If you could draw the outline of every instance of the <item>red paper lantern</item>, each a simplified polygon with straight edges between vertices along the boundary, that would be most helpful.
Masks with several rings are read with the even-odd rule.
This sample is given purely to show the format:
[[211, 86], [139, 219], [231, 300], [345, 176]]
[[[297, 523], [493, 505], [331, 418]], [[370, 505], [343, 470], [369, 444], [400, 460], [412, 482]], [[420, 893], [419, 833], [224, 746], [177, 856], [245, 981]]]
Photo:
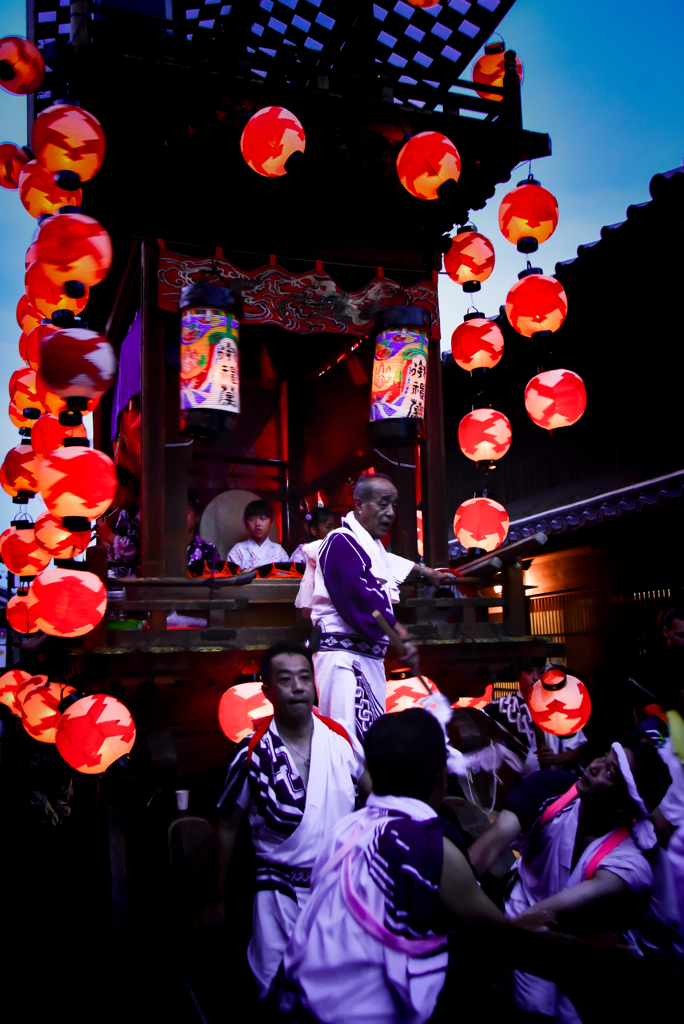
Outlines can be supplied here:
[[531, 419], [539, 426], [549, 430], [572, 425], [580, 419], [586, 408], [587, 398], [585, 385], [579, 375], [570, 370], [558, 369], [540, 373], [531, 379], [525, 390], [525, 407]]
[[34, 262], [28, 269], [25, 276], [26, 293], [30, 304], [45, 318], [50, 318], [57, 309], [67, 309], [76, 314], [80, 313], [87, 304], [89, 296], [89, 287], [83, 283], [78, 290], [83, 293], [76, 296], [67, 294], [68, 285], [57, 285], [47, 277], [43, 265], [39, 262]]
[[[505, 72], [505, 44], [503, 40], [485, 45], [485, 53], [476, 61], [472, 71], [472, 79], [475, 84], [486, 86], [503, 87]], [[482, 98], [500, 102], [503, 98], [502, 94], [489, 93], [484, 90], [477, 90], [478, 95]], [[520, 57], [516, 54], [516, 68], [520, 83], [522, 85], [524, 74], [523, 65]]]
[[273, 705], [263, 694], [261, 682], [248, 682], [235, 685], [225, 691], [220, 700], [218, 710], [219, 725], [224, 734], [236, 744], [254, 731], [259, 721], [265, 717], [273, 714]]
[[6, 609], [7, 620], [12, 629], [23, 634], [30, 634], [38, 631], [38, 627], [35, 622], [35, 617], [34, 608], [29, 607], [28, 598], [28, 589], [22, 589], [8, 601]]
[[22, 360], [25, 364], [28, 364], [27, 351], [26, 345], [27, 343], [27, 335], [22, 332], [19, 340], [18, 347], [19, 355]]
[[[58, 417], [61, 412], [65, 411], [68, 407], [67, 401], [49, 390], [42, 373], [41, 369], [36, 372], [36, 391], [39, 399], [47, 411], [52, 415]], [[86, 407], [82, 412], [84, 413], [91, 412], [98, 405], [99, 397], [88, 399]]]
[[414, 7], [419, 8], [429, 8], [435, 6], [440, 0], [408, 0], [409, 4]]
[[281, 176], [287, 173], [285, 164], [293, 153], [305, 151], [306, 140], [303, 126], [296, 116], [286, 109], [278, 106], [267, 106], [257, 111], [247, 123], [243, 131], [240, 142], [241, 153], [248, 165], [260, 175], [271, 177]]
[[45, 70], [42, 54], [35, 44], [25, 38], [16, 36], [10, 36], [0, 39], [0, 86], [7, 92], [18, 95], [24, 95], [34, 92], [43, 81]]
[[48, 172], [57, 175], [65, 170], [82, 182], [90, 180], [100, 168], [104, 159], [106, 149], [105, 134], [99, 121], [89, 112], [77, 106], [66, 104], [56, 104], [40, 112], [33, 125], [31, 147], [37, 159]]
[[511, 287], [506, 300], [506, 315], [512, 327], [523, 336], [530, 337], [541, 331], [557, 331], [564, 321], [567, 314], [568, 304], [566, 293], [557, 279], [537, 271], [524, 272], [522, 278]]
[[504, 414], [489, 408], [480, 408], [469, 412], [460, 422], [458, 432], [458, 440], [461, 450], [465, 456], [476, 462], [498, 460], [508, 452], [511, 444], [512, 434], [510, 422]]
[[[386, 713], [396, 713], [417, 706], [427, 695], [426, 690], [419, 678], [415, 676], [411, 668], [402, 668], [390, 670], [390, 677], [387, 681], [386, 698]], [[438, 693], [439, 691], [434, 682], [426, 677], [423, 677], [433, 693]]]
[[70, 694], [76, 692], [74, 687], [55, 682], [48, 682], [43, 685], [32, 689], [23, 700], [22, 709], [22, 723], [27, 733], [35, 740], [46, 743], [55, 743], [57, 729], [61, 716], [59, 705], [64, 698]]
[[80, 206], [82, 199], [82, 190], [70, 191], [59, 186], [53, 179], [52, 175], [45, 170], [37, 160], [31, 160], [24, 167], [20, 173], [18, 187], [21, 201], [28, 213], [36, 219], [43, 214], [55, 214], [64, 206]]
[[30, 305], [25, 294], [20, 297], [17, 305], [16, 316], [18, 324], [22, 331], [26, 335], [41, 323], [41, 318], [37, 311]]
[[509, 517], [504, 507], [489, 497], [476, 497], [463, 502], [457, 509], [454, 520], [454, 531], [456, 539], [465, 549], [478, 548], [491, 552], [505, 541], [509, 526]]
[[0, 535], [0, 556], [9, 571], [20, 577], [33, 577], [45, 569], [50, 560], [50, 555], [38, 546], [35, 539], [34, 524], [24, 520], [16, 520], [11, 526]]
[[45, 413], [34, 423], [31, 429], [31, 444], [37, 459], [42, 459], [51, 454], [58, 449], [63, 448], [65, 439], [69, 437], [87, 438], [86, 428], [82, 423], [77, 425], [64, 425], [60, 423], [58, 417], [49, 413]]
[[450, 248], [444, 257], [444, 267], [449, 277], [455, 282], [463, 286], [466, 292], [479, 290], [479, 284], [491, 275], [495, 264], [495, 252], [491, 241], [474, 229], [460, 231], [452, 240]]
[[19, 429], [24, 428], [31, 429], [35, 421], [35, 420], [24, 416], [13, 402], [9, 402], [8, 413], [11, 422]]
[[81, 281], [91, 287], [97, 285], [106, 277], [112, 262], [112, 247], [110, 237], [105, 229], [94, 219], [83, 214], [67, 213], [47, 220], [41, 226], [36, 242], [37, 258], [42, 263], [47, 277], [60, 286], [71, 280]]
[[553, 735], [562, 736], [571, 735], [582, 729], [589, 719], [591, 712], [591, 701], [587, 689], [579, 679], [566, 673], [564, 669], [553, 667], [544, 672], [539, 680], [533, 684], [527, 699], [528, 706], [535, 724], [545, 732]]
[[24, 699], [36, 688], [45, 685], [48, 681], [48, 676], [44, 675], [33, 675], [19, 685], [16, 691], [15, 696], [14, 713], [21, 717]]
[[61, 756], [73, 769], [85, 774], [98, 774], [107, 770], [114, 762], [130, 753], [136, 738], [135, 724], [129, 710], [117, 699], [105, 694], [95, 694], [82, 697], [66, 708], [58, 724], [55, 743]]
[[42, 324], [32, 330], [26, 337], [26, 360], [31, 368], [36, 371], [40, 369], [41, 364], [40, 343], [58, 330], [52, 323], [49, 324]]
[[61, 568], [53, 568], [42, 571], [32, 583], [29, 592], [29, 606], [36, 606], [35, 619], [37, 626], [50, 636], [75, 637], [89, 632], [102, 620], [107, 604], [107, 594], [105, 586], [95, 574], [85, 571]]
[[500, 228], [505, 238], [516, 245], [519, 251], [527, 253], [536, 251], [538, 244], [548, 239], [556, 229], [558, 222], [558, 204], [556, 198], [537, 181], [531, 178], [526, 181], [520, 182], [517, 187], [506, 195], [501, 202], [498, 215]]
[[19, 687], [31, 677], [30, 673], [24, 671], [20, 669], [13, 669], [0, 676], [0, 702], [6, 706], [15, 714], [19, 715], [21, 713], [15, 710], [16, 693]]
[[35, 474], [36, 464], [35, 454], [29, 441], [25, 443], [28, 439], [24, 439], [20, 444], [11, 449], [6, 455], [1, 468], [1, 478], [2, 487], [11, 497], [15, 498], [22, 492], [29, 492], [32, 497], [38, 490], [38, 482]]
[[34, 238], [28, 247], [26, 251], [24, 263], [26, 271], [30, 265], [38, 259], [38, 249], [37, 238]]
[[11, 142], [0, 143], [0, 186], [7, 189], [14, 190], [18, 188], [20, 174], [25, 164], [29, 161], [29, 157], [25, 150]]
[[79, 446], [59, 449], [37, 462], [37, 477], [40, 490], [48, 510], [60, 518], [79, 517], [91, 520], [103, 514], [110, 506], [118, 485], [118, 480], [114, 464], [111, 459], [99, 450]]
[[439, 198], [438, 189], [449, 180], [458, 181], [461, 169], [460, 155], [454, 144], [443, 134], [433, 131], [426, 131], [413, 136], [401, 149], [396, 162], [398, 176], [403, 186], [413, 195], [420, 199], [433, 200]]
[[85, 551], [91, 541], [91, 530], [71, 531], [66, 528], [62, 521], [49, 512], [44, 512], [35, 520], [35, 536], [36, 542], [40, 548], [54, 558], [73, 558]]
[[51, 392], [64, 399], [78, 396], [97, 400], [111, 387], [116, 375], [117, 361], [113, 348], [106, 338], [95, 332], [78, 328], [69, 328], [48, 334], [42, 341], [40, 351], [42, 377]]
[[[36, 381], [36, 371], [25, 366], [13, 372], [9, 382], [9, 395], [11, 401], [22, 414], [27, 409], [37, 410], [39, 414], [45, 413], [45, 409], [37, 394]], [[28, 418], [39, 418], [29, 416]]]
[[486, 685], [484, 695], [477, 697], [461, 697], [451, 706], [455, 709], [463, 709], [472, 708], [480, 710], [492, 701], [493, 693], [493, 684]]
[[478, 315], [471, 318], [466, 318], [464, 323], [458, 326], [453, 332], [451, 346], [454, 359], [461, 368], [470, 371], [481, 368], [489, 369], [497, 365], [503, 354], [504, 342], [503, 335], [498, 325], [491, 321]]

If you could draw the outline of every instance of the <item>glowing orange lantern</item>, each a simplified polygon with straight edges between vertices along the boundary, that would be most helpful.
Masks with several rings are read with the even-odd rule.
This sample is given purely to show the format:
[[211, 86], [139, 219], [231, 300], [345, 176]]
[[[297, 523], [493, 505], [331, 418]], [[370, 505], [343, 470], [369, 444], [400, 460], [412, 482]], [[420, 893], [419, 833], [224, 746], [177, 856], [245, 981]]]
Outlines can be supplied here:
[[78, 182], [89, 181], [100, 168], [104, 159], [106, 148], [105, 136], [100, 122], [90, 113], [75, 105], [60, 103], [47, 108], [39, 114], [33, 126], [31, 147], [37, 159], [48, 172], [55, 175], [57, 182], [77, 189]]
[[43, 214], [55, 215], [63, 206], [80, 206], [82, 199], [82, 190], [70, 191], [59, 186], [37, 160], [31, 160], [24, 167], [20, 173], [18, 187], [21, 201], [28, 213], [36, 219]]
[[8, 452], [2, 465], [0, 481], [5, 492], [13, 498], [22, 497], [33, 497], [38, 489], [38, 482], [35, 474], [36, 462], [34, 453], [29, 439], [25, 438], [20, 443]]
[[[425, 687], [410, 668], [401, 667], [390, 671], [390, 677], [387, 681], [386, 698], [386, 713], [396, 713], [417, 706], [427, 695]], [[423, 677], [433, 693], [438, 693], [439, 691], [434, 682], [426, 677]]]
[[494, 248], [490, 240], [473, 228], [465, 227], [452, 239], [450, 248], [444, 257], [444, 267], [451, 280], [463, 286], [464, 292], [474, 292], [480, 289], [480, 283], [488, 278], [494, 269], [495, 261]]
[[95, 332], [78, 328], [54, 331], [42, 340], [40, 352], [42, 377], [51, 392], [64, 399], [75, 397], [98, 398], [110, 388], [116, 375], [117, 361], [113, 348], [106, 338]]
[[243, 130], [240, 142], [241, 153], [248, 165], [260, 175], [271, 177], [281, 176], [287, 173], [285, 164], [294, 153], [304, 151], [306, 142], [303, 126], [296, 116], [286, 109], [278, 106], [267, 106], [257, 111], [250, 119]]
[[482, 496], [467, 500], [460, 505], [456, 512], [453, 526], [456, 539], [466, 549], [477, 548], [488, 552], [493, 550], [503, 543], [506, 538], [509, 527], [509, 517], [504, 507], [489, 497]]
[[491, 703], [493, 695], [493, 685], [489, 683], [486, 687], [483, 695], [476, 697], [461, 697], [451, 706], [455, 709], [463, 709], [472, 708], [480, 710], [484, 708], [487, 704]]
[[38, 259], [38, 249], [37, 238], [34, 239], [27, 248], [24, 261], [26, 271], [30, 265]]
[[419, 8], [429, 8], [435, 6], [440, 0], [408, 0], [411, 6]]
[[50, 560], [50, 555], [39, 548], [35, 539], [34, 524], [26, 520], [14, 520], [10, 527], [0, 535], [0, 556], [9, 571], [20, 577], [33, 577], [45, 569]]
[[16, 312], [17, 322], [22, 331], [26, 335], [41, 323], [41, 317], [36, 310], [31, 307], [25, 294], [19, 298]]
[[585, 385], [579, 375], [570, 370], [558, 369], [540, 373], [531, 379], [525, 390], [525, 407], [531, 419], [539, 426], [549, 430], [572, 425], [580, 419], [586, 408], [587, 398]]
[[27, 335], [22, 332], [19, 339], [18, 348], [20, 357], [25, 364], [28, 364], [27, 351], [26, 345], [27, 343]]
[[112, 265], [112, 247], [110, 237], [105, 229], [93, 218], [77, 213], [67, 213], [47, 220], [42, 224], [36, 242], [37, 258], [42, 263], [47, 277], [57, 284], [62, 285], [69, 281], [80, 281], [92, 287], [103, 280]]
[[537, 181], [531, 177], [521, 183], [504, 197], [499, 208], [499, 226], [505, 238], [516, 245], [520, 252], [529, 253], [536, 251], [539, 245], [552, 235], [558, 225], [558, 204], [556, 198]]
[[458, 440], [461, 450], [466, 457], [477, 462], [487, 462], [500, 459], [508, 452], [511, 444], [512, 434], [510, 422], [504, 414], [489, 408], [480, 408], [469, 412], [460, 422], [458, 432]]
[[15, 693], [14, 713], [20, 717], [22, 712], [23, 703], [29, 693], [48, 682], [48, 676], [44, 675], [35, 675], [30, 677], [20, 684]]
[[10, 420], [16, 427], [20, 429], [25, 428], [30, 429], [35, 421], [32, 419], [24, 416], [13, 402], [9, 403], [8, 413]]
[[58, 329], [51, 323], [47, 324], [42, 324], [35, 328], [27, 335], [26, 346], [26, 360], [31, 368], [36, 371], [40, 369], [41, 363], [40, 344], [48, 337]]
[[76, 692], [74, 687], [55, 682], [48, 682], [43, 685], [35, 687], [24, 698], [22, 706], [22, 723], [27, 733], [35, 740], [47, 743], [55, 743], [57, 727], [61, 718], [59, 707], [62, 700], [70, 694]]
[[252, 733], [261, 719], [273, 714], [273, 705], [263, 694], [261, 682], [247, 682], [232, 686], [224, 692], [219, 702], [218, 715], [220, 728], [228, 738], [237, 743]]
[[77, 314], [81, 312], [87, 304], [89, 296], [89, 287], [81, 282], [70, 282], [65, 285], [57, 285], [47, 277], [43, 265], [39, 262], [34, 262], [28, 269], [25, 276], [26, 295], [30, 303], [42, 317], [50, 318], [57, 309], [65, 309]]
[[86, 430], [84, 424], [65, 425], [61, 424], [56, 416], [46, 412], [35, 422], [31, 429], [31, 444], [37, 459], [42, 459], [51, 454], [58, 449], [63, 447], [66, 437], [74, 437], [87, 438]]
[[24, 671], [20, 669], [13, 669], [0, 676], [0, 702], [6, 706], [14, 713], [18, 715], [21, 712], [15, 710], [16, 693], [19, 687], [31, 677], [30, 673]]
[[13, 372], [9, 382], [9, 393], [11, 402], [26, 416], [27, 411], [32, 410], [28, 414], [27, 419], [36, 419], [45, 411], [44, 407], [37, 394], [36, 381], [36, 371], [25, 366]]
[[464, 322], [455, 329], [452, 335], [451, 347], [455, 362], [463, 369], [471, 371], [475, 369], [490, 369], [497, 365], [503, 354], [504, 342], [503, 335], [497, 324], [476, 313], [466, 315]]
[[582, 682], [574, 676], [568, 675], [563, 667], [551, 667], [543, 673], [541, 677], [532, 687], [527, 699], [528, 706], [535, 724], [545, 732], [553, 735], [562, 736], [571, 735], [582, 729], [589, 719], [591, 712], [591, 701], [588, 691]]
[[19, 590], [8, 602], [6, 609], [7, 620], [12, 629], [23, 634], [30, 634], [35, 632], [39, 629], [35, 622], [35, 618], [34, 609], [29, 607], [28, 598], [28, 588]]
[[105, 694], [95, 694], [81, 697], [65, 709], [58, 724], [55, 740], [57, 749], [61, 756], [73, 769], [85, 774], [98, 774], [107, 770], [113, 763], [129, 754], [133, 747], [136, 736], [135, 724], [129, 710], [117, 699]]
[[[472, 71], [472, 79], [475, 84], [486, 86], [503, 87], [505, 72], [505, 44], [503, 40], [485, 45], [485, 53], [476, 61]], [[503, 95], [477, 90], [478, 95], [482, 98], [501, 102]], [[516, 69], [521, 85], [524, 77], [523, 65], [521, 60], [516, 53]]]
[[[37, 462], [37, 473], [39, 488], [48, 510], [61, 519], [75, 517], [90, 521], [102, 515], [110, 506], [116, 490], [118, 481], [113, 461], [101, 451], [78, 445], [61, 448]], [[67, 528], [78, 525], [67, 522]], [[67, 439], [73, 442], [82, 440], [78, 438]]]
[[507, 296], [505, 309], [507, 317], [512, 327], [523, 336], [530, 337], [541, 331], [556, 332], [564, 321], [567, 314], [568, 303], [566, 294], [559, 281], [554, 277], [543, 275], [537, 267], [519, 274], [520, 280], [513, 285]]
[[29, 157], [25, 150], [13, 143], [5, 142], [0, 145], [0, 186], [4, 188], [14, 190], [18, 188], [20, 174], [25, 164], [29, 161]]
[[70, 531], [64, 525], [62, 520], [56, 517], [49, 512], [44, 512], [35, 520], [35, 539], [39, 547], [54, 558], [72, 558], [85, 551], [91, 541], [91, 533], [89, 529], [82, 531]]
[[50, 636], [75, 637], [89, 632], [102, 620], [107, 604], [107, 594], [105, 586], [95, 574], [85, 571], [57, 567], [45, 570], [38, 575], [31, 585], [29, 592], [29, 606], [35, 606], [36, 625]]
[[45, 70], [42, 54], [35, 44], [25, 38], [16, 36], [10, 36], [0, 39], [0, 85], [4, 90], [13, 94], [24, 95], [34, 92], [43, 81]]
[[461, 166], [460, 156], [454, 144], [443, 134], [433, 131], [426, 131], [413, 136], [401, 149], [396, 162], [398, 176], [403, 186], [413, 195], [420, 199], [433, 200], [439, 198], [439, 190], [447, 181], [459, 181]]

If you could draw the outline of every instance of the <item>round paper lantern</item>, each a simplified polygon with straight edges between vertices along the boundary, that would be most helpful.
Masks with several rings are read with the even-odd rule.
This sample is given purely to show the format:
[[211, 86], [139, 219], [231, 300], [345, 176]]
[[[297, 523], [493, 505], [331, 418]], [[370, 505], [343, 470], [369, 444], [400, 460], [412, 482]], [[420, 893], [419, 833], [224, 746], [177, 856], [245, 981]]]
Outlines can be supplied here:
[[64, 698], [70, 694], [76, 692], [74, 687], [55, 682], [48, 682], [43, 685], [34, 688], [24, 698], [22, 706], [22, 723], [27, 733], [35, 740], [47, 743], [55, 743], [57, 727], [61, 718], [59, 705]]
[[461, 169], [460, 155], [454, 144], [443, 134], [433, 131], [426, 131], [413, 136], [401, 149], [396, 162], [398, 176], [403, 186], [413, 195], [420, 199], [433, 200], [439, 198], [438, 189], [448, 181], [458, 181]]
[[79, 296], [73, 296], [66, 293], [71, 285], [57, 285], [47, 277], [43, 265], [39, 262], [34, 262], [28, 269], [25, 276], [26, 295], [30, 304], [45, 318], [50, 318], [57, 309], [67, 309], [76, 314], [80, 313], [87, 304], [89, 296], [89, 286], [79, 283]]
[[14, 631], [24, 634], [30, 634], [38, 631], [38, 627], [35, 622], [35, 618], [34, 607], [29, 607], [28, 596], [28, 588], [20, 591], [8, 601], [6, 609], [6, 615], [8, 623]]
[[96, 400], [111, 387], [116, 375], [117, 361], [113, 348], [106, 338], [95, 332], [79, 328], [70, 328], [49, 333], [41, 342], [40, 352], [42, 377], [51, 392], [61, 398], [82, 397]]
[[26, 360], [31, 368], [36, 371], [40, 369], [41, 364], [40, 343], [58, 330], [52, 323], [48, 324], [42, 324], [32, 330], [26, 337]]
[[[418, 677], [414, 675], [412, 668], [402, 668], [390, 670], [390, 677], [387, 681], [386, 700], [386, 713], [395, 713], [418, 706], [420, 701], [427, 696], [425, 688]], [[433, 693], [439, 691], [434, 682], [426, 677], [423, 677]]]
[[19, 341], [18, 345], [19, 355], [22, 360], [25, 364], [28, 364], [27, 351], [26, 345], [27, 343], [27, 336], [22, 331]]
[[38, 546], [35, 539], [34, 524], [24, 520], [15, 520], [11, 526], [0, 535], [0, 556], [9, 571], [20, 577], [33, 577], [45, 569], [50, 560], [50, 555]]
[[469, 371], [482, 368], [489, 369], [495, 367], [502, 357], [504, 345], [503, 335], [497, 324], [478, 315], [467, 319], [453, 331], [451, 345], [454, 361], [462, 368]]
[[486, 497], [476, 497], [463, 502], [457, 509], [454, 520], [454, 531], [456, 539], [465, 549], [478, 548], [488, 552], [493, 550], [503, 543], [507, 536], [509, 525], [509, 517], [504, 507], [493, 499]]
[[52, 175], [45, 170], [37, 160], [31, 160], [24, 167], [20, 173], [18, 187], [21, 201], [28, 213], [36, 219], [43, 214], [55, 215], [62, 207], [69, 206], [80, 207], [82, 199], [82, 190], [70, 191], [59, 186], [53, 179]]
[[83, 424], [71, 425], [64, 425], [60, 423], [58, 417], [49, 413], [44, 413], [33, 425], [31, 429], [31, 444], [37, 459], [42, 459], [51, 454], [58, 449], [64, 447], [64, 442], [67, 437], [87, 438], [86, 428]]
[[261, 682], [248, 682], [235, 685], [226, 690], [220, 699], [218, 711], [219, 725], [224, 734], [234, 742], [238, 743], [253, 732], [260, 719], [273, 714], [273, 707], [270, 701], [263, 695]]
[[9, 402], [8, 414], [11, 422], [19, 429], [24, 428], [31, 429], [35, 420], [24, 416], [13, 402]]
[[31, 148], [40, 164], [51, 174], [56, 175], [59, 181], [64, 172], [69, 172], [71, 179], [71, 187], [76, 188], [79, 181], [89, 181], [100, 168], [104, 159], [106, 147], [104, 132], [100, 123], [91, 113], [71, 104], [56, 104], [41, 112], [37, 117], [33, 126]]
[[514, 284], [507, 295], [505, 310], [510, 324], [517, 332], [526, 337], [531, 337], [536, 333], [542, 331], [556, 332], [564, 321], [567, 314], [568, 305], [566, 293], [556, 278], [544, 275], [538, 269], [531, 272], [524, 272], [519, 281]]
[[37, 477], [40, 490], [48, 510], [59, 518], [76, 517], [92, 520], [103, 514], [110, 506], [118, 485], [118, 480], [114, 464], [102, 451], [81, 446], [61, 448], [37, 462]]
[[0, 39], [0, 86], [6, 91], [13, 94], [24, 95], [34, 92], [43, 81], [45, 70], [42, 54], [35, 44], [25, 38], [16, 36], [10, 36]]
[[73, 769], [85, 774], [98, 774], [107, 770], [114, 762], [130, 753], [136, 738], [135, 724], [129, 711], [120, 701], [106, 694], [95, 694], [82, 697], [65, 709], [57, 727], [55, 742], [61, 756]]
[[[11, 402], [23, 413], [27, 410], [36, 410], [39, 416], [45, 409], [37, 394], [36, 381], [36, 371], [28, 367], [24, 366], [14, 372], [10, 379], [8, 388]], [[27, 418], [39, 418], [30, 416]]]
[[459, 422], [458, 439], [461, 450], [465, 456], [476, 462], [498, 460], [508, 452], [511, 444], [512, 434], [510, 422], [504, 414], [489, 408], [480, 408], [470, 412]]
[[6, 706], [15, 714], [19, 715], [20, 711], [15, 710], [16, 693], [19, 687], [31, 677], [30, 673], [24, 671], [20, 669], [11, 669], [0, 676], [0, 702]]
[[463, 286], [465, 292], [472, 292], [479, 290], [479, 285], [491, 275], [495, 264], [494, 248], [490, 240], [476, 230], [465, 230], [458, 233], [452, 240], [450, 248], [444, 257], [444, 267], [451, 280]]
[[531, 379], [525, 390], [525, 407], [531, 419], [539, 426], [549, 430], [572, 425], [578, 421], [585, 411], [587, 400], [585, 385], [579, 375], [570, 370], [558, 369], [540, 373]]
[[40, 325], [42, 317], [37, 313], [29, 303], [25, 294], [20, 297], [17, 305], [16, 316], [17, 322], [23, 333], [27, 335], [36, 327]]
[[7, 189], [16, 190], [19, 184], [19, 176], [25, 164], [29, 161], [29, 157], [25, 150], [11, 142], [0, 143], [0, 186]]
[[51, 636], [74, 637], [90, 632], [102, 619], [107, 605], [107, 592], [103, 583], [95, 574], [85, 571], [61, 568], [50, 568], [40, 573], [33, 582], [29, 591], [29, 605], [35, 608], [35, 620], [38, 627]]
[[472, 708], [480, 710], [484, 708], [487, 704], [491, 703], [493, 696], [493, 684], [486, 685], [484, 695], [477, 697], [461, 697], [451, 706], [455, 709], [461, 709]]
[[499, 226], [505, 238], [516, 245], [519, 251], [529, 253], [536, 251], [538, 244], [548, 239], [556, 229], [558, 222], [558, 204], [556, 198], [537, 181], [532, 178], [522, 182], [504, 197], [499, 208]]
[[31, 693], [40, 686], [45, 686], [48, 680], [48, 676], [31, 676], [18, 686], [14, 699], [14, 713], [20, 717], [24, 706], [24, 702], [30, 693]]
[[551, 668], [543, 673], [540, 679], [533, 684], [527, 700], [528, 706], [533, 720], [544, 732], [559, 736], [571, 735], [582, 729], [589, 719], [591, 712], [591, 703], [589, 694], [583, 683], [577, 678], [567, 674], [563, 668]]
[[36, 542], [40, 548], [54, 558], [73, 558], [85, 551], [91, 541], [91, 530], [71, 531], [66, 528], [62, 521], [49, 512], [45, 512], [36, 518], [34, 529]]
[[241, 153], [248, 165], [260, 175], [271, 177], [281, 176], [287, 173], [285, 165], [294, 152], [304, 152], [306, 141], [303, 126], [296, 116], [283, 107], [267, 106], [257, 111], [250, 119], [243, 130], [240, 142]]
[[25, 443], [28, 439], [24, 439], [21, 443], [13, 448], [8, 452], [2, 465], [2, 474], [1, 478], [2, 486], [6, 493], [15, 498], [22, 492], [29, 492], [32, 497], [38, 491], [38, 483], [35, 473], [36, 463], [35, 454], [29, 441]]
[[110, 237], [105, 229], [94, 219], [83, 214], [67, 213], [49, 219], [42, 224], [36, 241], [37, 259], [42, 263], [47, 277], [57, 284], [62, 285], [69, 281], [80, 281], [91, 287], [101, 282], [109, 271], [112, 261], [112, 247]]
[[[476, 61], [472, 71], [472, 79], [475, 84], [486, 86], [503, 87], [505, 71], [505, 44], [503, 40], [485, 45], [485, 53]], [[477, 90], [478, 95], [482, 98], [500, 102], [504, 97], [500, 94], [490, 93], [484, 90]], [[516, 68], [520, 83], [522, 85], [524, 74], [522, 60], [516, 55]]]
[[24, 261], [25, 265], [25, 270], [27, 270], [30, 265], [38, 259], [38, 249], [37, 238], [34, 239], [27, 248]]

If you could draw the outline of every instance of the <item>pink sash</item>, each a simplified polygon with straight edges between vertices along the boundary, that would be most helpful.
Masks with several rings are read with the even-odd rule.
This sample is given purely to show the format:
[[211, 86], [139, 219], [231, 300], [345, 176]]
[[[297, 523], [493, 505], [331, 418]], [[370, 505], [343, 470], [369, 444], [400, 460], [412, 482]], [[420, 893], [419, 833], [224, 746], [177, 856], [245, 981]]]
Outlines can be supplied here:
[[[613, 831], [602, 843], [590, 859], [585, 872], [585, 880], [593, 879], [603, 859], [625, 839], [630, 835], [629, 828], [622, 826]], [[545, 824], [558, 814], [578, 796], [577, 787], [574, 783], [567, 792], [559, 797], [544, 810], [539, 820], [541, 825]]]

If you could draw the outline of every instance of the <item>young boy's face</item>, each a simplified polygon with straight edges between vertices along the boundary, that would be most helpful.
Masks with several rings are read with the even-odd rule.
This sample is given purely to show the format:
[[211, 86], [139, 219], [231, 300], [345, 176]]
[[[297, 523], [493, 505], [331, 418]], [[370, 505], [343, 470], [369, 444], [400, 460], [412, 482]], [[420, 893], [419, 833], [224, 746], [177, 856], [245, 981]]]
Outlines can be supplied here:
[[258, 544], [262, 544], [267, 539], [268, 533], [272, 524], [272, 520], [267, 515], [263, 515], [251, 516], [244, 521], [251, 538]]

